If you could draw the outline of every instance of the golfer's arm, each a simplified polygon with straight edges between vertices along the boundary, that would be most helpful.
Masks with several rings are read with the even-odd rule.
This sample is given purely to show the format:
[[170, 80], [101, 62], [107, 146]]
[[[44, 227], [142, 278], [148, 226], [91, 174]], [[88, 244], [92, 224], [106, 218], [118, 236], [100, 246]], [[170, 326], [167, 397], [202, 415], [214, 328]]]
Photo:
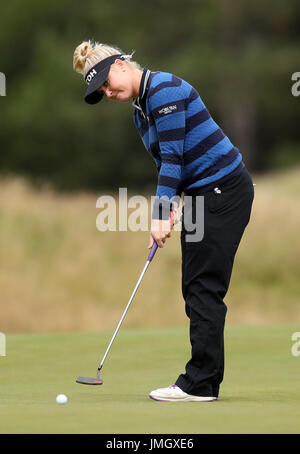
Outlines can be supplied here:
[[161, 165], [159, 170], [156, 197], [154, 204], [152, 218], [155, 219], [168, 219], [172, 205], [171, 203], [178, 195], [180, 199], [179, 189], [182, 179], [183, 157], [183, 152], [185, 133], [185, 112], [177, 112], [158, 116], [156, 116], [155, 121], [159, 142], [161, 158]]

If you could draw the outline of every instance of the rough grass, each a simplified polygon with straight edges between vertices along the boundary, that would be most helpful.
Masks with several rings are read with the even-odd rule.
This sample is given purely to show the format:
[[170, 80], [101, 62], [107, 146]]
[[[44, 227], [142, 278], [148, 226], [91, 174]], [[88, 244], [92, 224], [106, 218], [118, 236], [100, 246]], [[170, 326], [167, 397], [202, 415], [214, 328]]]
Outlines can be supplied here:
[[[0, 245], [1, 331], [8, 333], [80, 331], [113, 329], [127, 302], [147, 258], [149, 232], [99, 232], [96, 227], [96, 218], [100, 210], [96, 208], [96, 201], [101, 194], [82, 193], [57, 195], [50, 188], [34, 189], [22, 179], [1, 179], [0, 184]], [[225, 301], [228, 306], [227, 321], [234, 323], [287, 323], [300, 321], [299, 292], [300, 243], [299, 238], [300, 216], [299, 212], [300, 188], [300, 168], [292, 171], [254, 178], [256, 185], [252, 218], [238, 251], [230, 288]], [[186, 323], [181, 293], [180, 270], [181, 264], [179, 232], [174, 232], [163, 249], [159, 250], [147, 272], [128, 316], [127, 324], [131, 327], [151, 327], [181, 325]]]

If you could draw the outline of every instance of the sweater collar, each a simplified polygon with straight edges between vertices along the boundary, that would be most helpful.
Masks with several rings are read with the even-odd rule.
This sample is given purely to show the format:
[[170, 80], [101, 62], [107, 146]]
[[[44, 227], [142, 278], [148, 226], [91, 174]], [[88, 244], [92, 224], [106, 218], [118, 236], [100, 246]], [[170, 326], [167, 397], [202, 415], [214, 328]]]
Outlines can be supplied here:
[[140, 104], [143, 99], [145, 95], [147, 90], [147, 86], [150, 74], [150, 70], [146, 68], [144, 68], [142, 76], [139, 91], [139, 95], [137, 99], [134, 99], [134, 101], [132, 103], [133, 106], [139, 110], [142, 111], [141, 105]]
[[149, 71], [146, 67], [143, 71], [143, 73], [140, 85], [139, 95], [138, 99], [139, 101], [142, 100], [145, 94], [147, 88], [147, 84], [150, 74], [150, 69]]

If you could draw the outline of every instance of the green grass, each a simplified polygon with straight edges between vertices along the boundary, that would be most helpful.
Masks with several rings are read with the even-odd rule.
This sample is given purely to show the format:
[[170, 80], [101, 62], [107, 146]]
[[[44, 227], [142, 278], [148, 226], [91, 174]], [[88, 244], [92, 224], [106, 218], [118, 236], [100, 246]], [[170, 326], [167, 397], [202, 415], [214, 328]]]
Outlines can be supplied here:
[[[103, 386], [91, 387], [74, 383], [77, 375], [95, 376], [98, 363], [102, 357], [113, 332], [90, 333], [74, 333], [43, 335], [7, 335], [7, 356], [0, 359], [0, 433], [104, 433], [108, 434], [135, 433], [173, 434], [198, 433], [299, 433], [300, 407], [300, 387], [299, 374], [300, 358], [291, 355], [292, 333], [300, 330], [297, 325], [253, 326], [228, 325], [225, 332], [226, 346], [226, 370], [219, 401], [210, 403], [174, 403], [156, 402], [149, 399], [148, 394], [152, 389], [173, 383], [184, 368], [190, 350], [187, 327], [146, 329], [121, 329], [103, 368]], [[58, 393], [65, 393], [69, 398], [68, 405], [56, 405], [55, 398]]]

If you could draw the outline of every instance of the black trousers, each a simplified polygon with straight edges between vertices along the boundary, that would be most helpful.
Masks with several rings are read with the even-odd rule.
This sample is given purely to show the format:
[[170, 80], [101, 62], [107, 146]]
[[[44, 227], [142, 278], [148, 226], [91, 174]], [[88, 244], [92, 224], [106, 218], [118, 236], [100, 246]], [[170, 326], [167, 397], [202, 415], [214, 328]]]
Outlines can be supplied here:
[[[185, 203], [183, 208], [181, 237], [182, 259], [182, 292], [185, 303], [185, 309], [190, 321], [191, 358], [186, 365], [186, 372], [178, 377], [176, 383], [185, 393], [201, 396], [211, 396], [218, 397], [220, 384], [223, 380], [224, 370], [224, 327], [227, 308], [224, 299], [229, 286], [235, 255], [246, 226], [249, 222], [254, 194], [252, 179], [245, 166], [241, 173], [203, 195], [204, 199], [204, 218], [198, 219], [196, 207], [196, 194], [191, 197], [191, 204]], [[186, 223], [188, 213], [194, 223], [204, 222], [204, 234], [202, 240], [195, 242], [187, 241], [187, 236], [192, 234]]]

